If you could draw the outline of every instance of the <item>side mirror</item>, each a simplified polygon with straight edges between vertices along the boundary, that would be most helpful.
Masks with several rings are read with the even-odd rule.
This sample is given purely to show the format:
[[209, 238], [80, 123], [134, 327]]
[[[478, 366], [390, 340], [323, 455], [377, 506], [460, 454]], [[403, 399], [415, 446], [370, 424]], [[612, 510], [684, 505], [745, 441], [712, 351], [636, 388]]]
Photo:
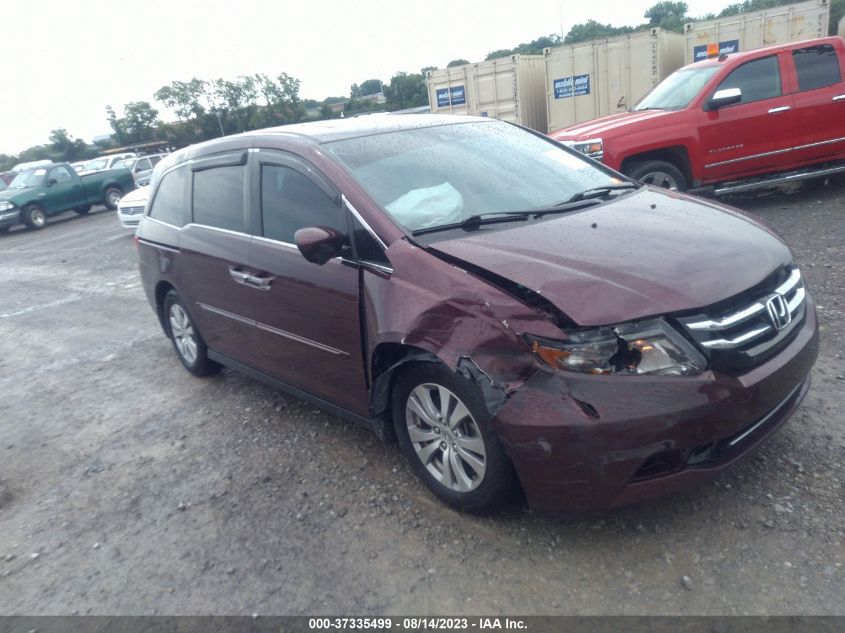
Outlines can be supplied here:
[[58, 181], [54, 178], [49, 178], [46, 183], [46, 187], [51, 187], [56, 184], [57, 184]]
[[716, 91], [707, 103], [707, 110], [716, 110], [725, 106], [740, 102], [742, 99], [742, 93], [740, 88], [728, 88]]
[[342, 254], [344, 246], [347, 240], [345, 236], [330, 228], [321, 226], [303, 228], [296, 231], [294, 236], [296, 245], [306, 260], [317, 265], [322, 265], [331, 259]]

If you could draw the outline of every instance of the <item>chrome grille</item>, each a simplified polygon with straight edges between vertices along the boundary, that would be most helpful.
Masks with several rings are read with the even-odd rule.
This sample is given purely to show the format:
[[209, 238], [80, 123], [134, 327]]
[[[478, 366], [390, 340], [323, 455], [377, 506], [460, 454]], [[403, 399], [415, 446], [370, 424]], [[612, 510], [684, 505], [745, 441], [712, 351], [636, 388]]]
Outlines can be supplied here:
[[145, 206], [135, 206], [133, 207], [121, 207], [120, 212], [125, 215], [138, 215], [143, 213]]
[[737, 370], [747, 368], [765, 360], [786, 344], [805, 315], [806, 293], [799, 269], [794, 267], [787, 270], [785, 281], [783, 271], [773, 276], [763, 284], [749, 297], [747, 293], [741, 298], [726, 307], [723, 302], [719, 309], [706, 311], [702, 314], [683, 317], [678, 319], [693, 339], [702, 347], [709, 356], [713, 367], [718, 369]]

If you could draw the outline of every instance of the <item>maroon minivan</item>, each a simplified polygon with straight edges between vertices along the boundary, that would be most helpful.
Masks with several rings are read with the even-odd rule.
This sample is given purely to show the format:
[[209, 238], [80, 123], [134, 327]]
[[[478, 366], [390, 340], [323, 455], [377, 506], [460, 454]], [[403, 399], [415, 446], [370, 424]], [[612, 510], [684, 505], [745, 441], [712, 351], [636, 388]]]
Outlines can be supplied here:
[[483, 118], [423, 115], [376, 115], [262, 130], [191, 146], [166, 158], [156, 170], [150, 202], [136, 234], [144, 288], [183, 365], [194, 375], [208, 375], [226, 365], [270, 382], [333, 413], [370, 427], [384, 440], [396, 439], [422, 481], [442, 500], [466, 511], [483, 512], [502, 506], [520, 486], [534, 507], [547, 510], [601, 508], [638, 501], [710, 479], [765, 439], [789, 417], [805, 395], [817, 349], [816, 313], [788, 247], [768, 229], [732, 208], [639, 184], [545, 137], [510, 124]]

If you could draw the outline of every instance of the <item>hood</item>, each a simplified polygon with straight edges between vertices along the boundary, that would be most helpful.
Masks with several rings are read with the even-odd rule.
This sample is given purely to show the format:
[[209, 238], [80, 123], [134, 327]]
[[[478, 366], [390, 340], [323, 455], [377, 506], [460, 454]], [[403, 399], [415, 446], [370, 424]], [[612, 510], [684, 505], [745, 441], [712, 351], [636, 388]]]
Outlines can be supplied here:
[[716, 204], [646, 187], [605, 204], [542, 221], [523, 224], [487, 225], [454, 239], [431, 243], [430, 248], [522, 285], [544, 297], [581, 326], [610, 325], [644, 317], [704, 307], [747, 290], [793, 258], [782, 240], [743, 213]]
[[676, 110], [645, 110], [637, 112], [625, 112], [608, 116], [567, 127], [548, 135], [552, 138], [559, 141], [578, 140], [586, 140], [618, 131], [624, 131], [628, 126], [633, 125], [645, 120], [664, 118], [676, 114]]
[[0, 202], [9, 201], [15, 202], [16, 198], [27, 191], [32, 188], [22, 188], [12, 189], [8, 188], [4, 190], [0, 191]]
[[149, 194], [149, 189], [148, 185], [143, 187], [139, 187], [131, 191], [122, 197], [119, 203], [121, 206], [130, 205], [145, 205], [148, 200]]

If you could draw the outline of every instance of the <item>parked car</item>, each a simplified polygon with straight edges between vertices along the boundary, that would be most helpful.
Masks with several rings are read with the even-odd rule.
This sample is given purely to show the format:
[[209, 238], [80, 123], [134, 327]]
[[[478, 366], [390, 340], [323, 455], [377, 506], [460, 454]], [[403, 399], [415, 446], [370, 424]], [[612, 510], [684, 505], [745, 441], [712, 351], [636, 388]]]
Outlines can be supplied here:
[[71, 167], [78, 173], [82, 172], [83, 171], [85, 166], [89, 161], [79, 161], [71, 163], [70, 162]]
[[20, 163], [12, 167], [11, 171], [16, 173], [35, 168], [40, 167], [45, 167], [54, 164], [52, 160], [45, 159], [33, 161]]
[[550, 136], [636, 179], [673, 189], [712, 186], [717, 194], [743, 191], [790, 181], [821, 177], [845, 170], [845, 43], [840, 37], [829, 37], [716, 57], [683, 67], [661, 82], [629, 112], [609, 116], [556, 131]]
[[121, 226], [124, 228], [135, 230], [139, 223], [147, 203], [149, 192], [149, 187], [140, 187], [125, 195], [118, 203], [116, 213]]
[[138, 180], [143, 179], [144, 184], [149, 184], [149, 177], [154, 167], [161, 159], [166, 154], [156, 154], [140, 157], [128, 158], [122, 159], [114, 163], [113, 168], [125, 168], [130, 170], [137, 186], [141, 186]]
[[148, 298], [185, 369], [202, 377], [227, 364], [374, 430], [384, 439], [396, 438], [415, 472], [445, 502], [467, 511], [486, 512], [505, 504], [518, 482], [532, 505], [545, 510], [600, 508], [643, 500], [713, 478], [781, 426], [805, 396], [817, 350], [816, 311], [787, 245], [767, 228], [737, 210], [637, 183], [541, 135], [487, 118], [409, 114], [372, 116], [293, 125], [209, 141], [174, 153], [152, 187], [150, 202], [136, 232], [142, 281]]
[[111, 209], [115, 209], [124, 192], [134, 189], [134, 183], [129, 170], [119, 170], [80, 176], [66, 163], [56, 163], [45, 167], [30, 169], [19, 173], [6, 190], [0, 193], [0, 231], [6, 231], [12, 226], [21, 223], [32, 229], [42, 229], [49, 217], [72, 209], [80, 215], [88, 213], [93, 204], [104, 204]]
[[115, 168], [116, 163], [125, 159], [137, 157], [137, 153], [123, 153], [95, 158], [87, 162], [79, 173], [84, 174], [93, 173], [99, 171], [103, 171]]

